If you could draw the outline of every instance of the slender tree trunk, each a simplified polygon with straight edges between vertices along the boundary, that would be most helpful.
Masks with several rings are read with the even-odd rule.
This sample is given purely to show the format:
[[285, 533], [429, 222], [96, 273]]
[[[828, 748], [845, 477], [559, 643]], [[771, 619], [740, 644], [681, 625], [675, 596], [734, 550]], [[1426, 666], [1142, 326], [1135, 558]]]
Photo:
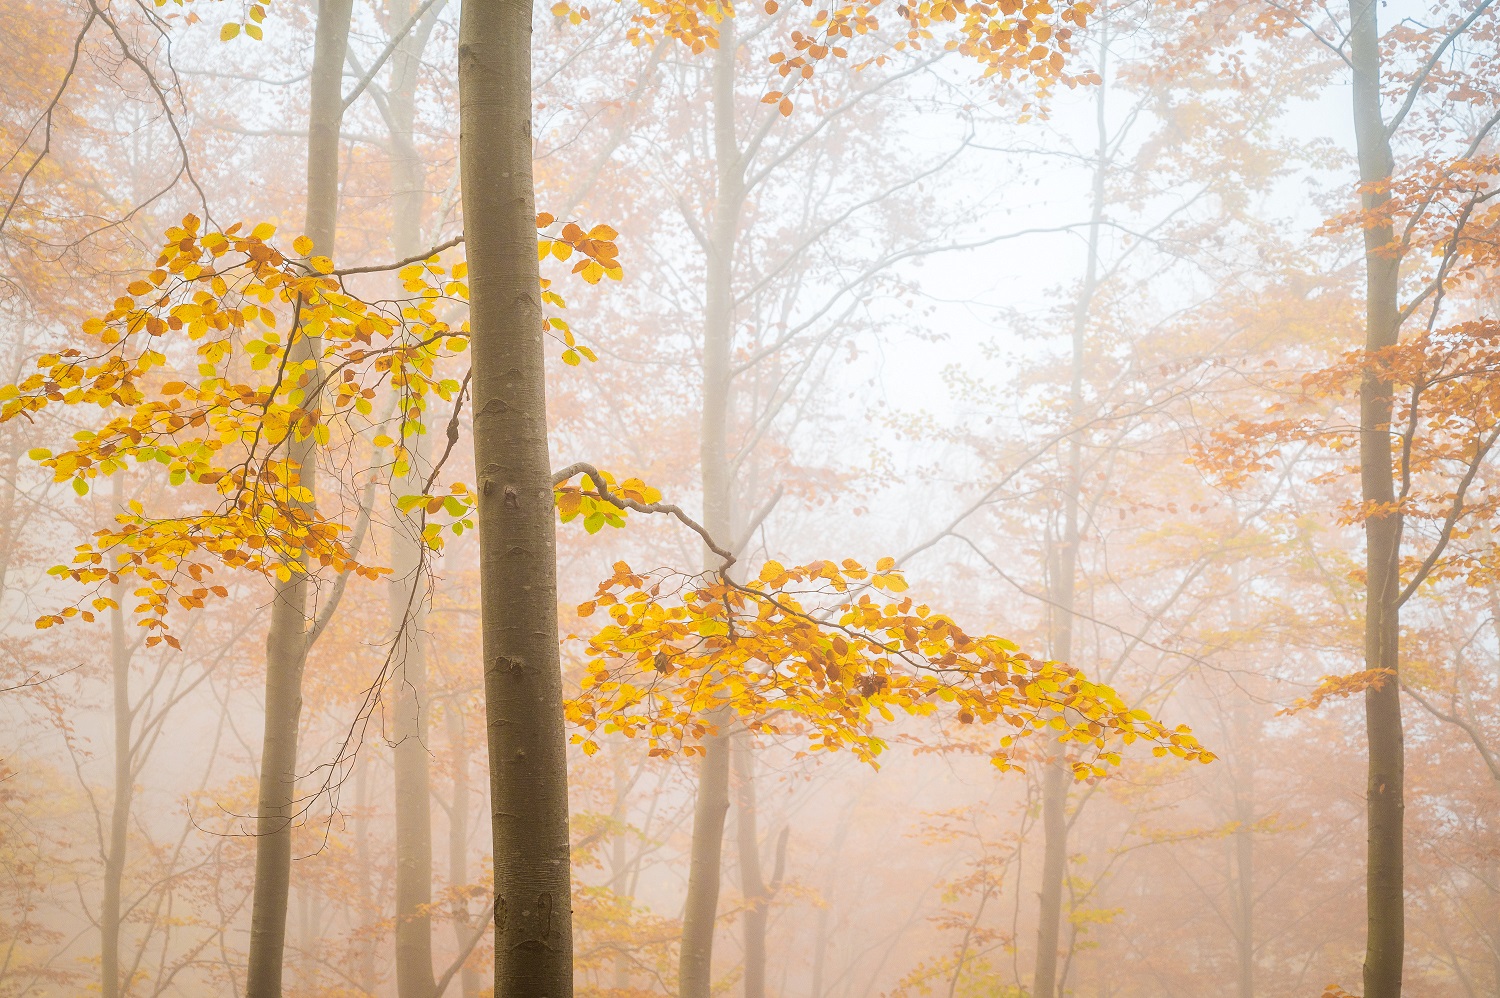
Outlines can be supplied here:
[[825, 903], [818, 911], [815, 928], [810, 998], [824, 998], [824, 982], [828, 943], [828, 923], [830, 906], [825, 898]]
[[[276, 586], [267, 637], [265, 717], [258, 804], [255, 880], [247, 977], [247, 998], [280, 998], [290, 877], [292, 827], [296, 814], [297, 748], [301, 707], [301, 686], [306, 657], [307, 602], [308, 582], [305, 556], [294, 557], [289, 580]], [[307, 209], [304, 229], [318, 255], [333, 255], [338, 206], [338, 147], [342, 108], [341, 82], [353, 0], [319, 0], [309, 118]], [[316, 442], [310, 437], [289, 441], [288, 456], [301, 486], [315, 493]], [[315, 342], [300, 334], [289, 347], [294, 360], [305, 362], [319, 356]], [[305, 375], [304, 388], [312, 395], [318, 389], [316, 370]], [[310, 396], [303, 404], [315, 408], [318, 399]]]
[[1236, 831], [1234, 837], [1235, 865], [1235, 891], [1234, 900], [1237, 961], [1237, 998], [1254, 998], [1255, 991], [1254, 874], [1254, 790], [1257, 728], [1247, 704], [1236, 706], [1235, 717], [1237, 756], [1234, 766]]
[[[630, 783], [623, 746], [618, 746], [611, 754], [613, 785], [615, 796], [612, 817], [616, 827], [611, 837], [610, 888], [617, 896], [624, 896], [627, 891], [629, 864], [628, 852], [629, 836], [626, 830], [626, 823]], [[622, 949], [616, 952], [613, 973], [613, 987], [620, 992], [630, 987], [629, 959], [627, 953]]]
[[[125, 598], [124, 585], [117, 583], [112, 587], [111, 596], [115, 604], [110, 613], [110, 654], [113, 677], [113, 730], [114, 794], [111, 810], [100, 920], [101, 936], [101, 992], [104, 998], [117, 998], [121, 994], [120, 955], [122, 884], [127, 855], [129, 822], [134, 788], [133, 784], [131, 740], [134, 714], [130, 704], [130, 679], [131, 653], [126, 639], [123, 603]], [[112, 476], [112, 498], [116, 508], [124, 508], [122, 474]]]
[[460, 141], [464, 219], [471, 295], [472, 397], [480, 543], [481, 612], [490, 768], [495, 897], [495, 998], [568, 998], [573, 993], [567, 771], [558, 635], [554, 508], [548, 448], [543, 335], [535, 229], [530, 92], [532, 9], [530, 0], [471, 0], [463, 5], [459, 37]]
[[[431, 918], [433, 859], [428, 732], [427, 668], [420, 633], [424, 623], [425, 590], [419, 521], [394, 510], [393, 571], [389, 587], [390, 627], [393, 635], [396, 691], [393, 756], [396, 851], [395, 904], [396, 973], [398, 998], [430, 998], [435, 989], [432, 955]], [[425, 482], [425, 435], [408, 439], [411, 456], [410, 474], [396, 477], [392, 490], [394, 495], [420, 493]]]
[[[469, 828], [469, 801], [470, 789], [469, 748], [464, 716], [455, 699], [449, 703], [445, 715], [445, 728], [453, 756], [453, 798], [449, 813], [448, 852], [448, 880], [450, 887], [458, 887], [468, 883], [467, 861]], [[455, 942], [460, 952], [468, 943], [472, 930], [467, 903], [456, 899], [453, 910]], [[479, 974], [465, 965], [459, 976], [462, 998], [476, 998], [479, 991]]]
[[[1365, 668], [1390, 670], [1390, 678], [1365, 693], [1368, 747], [1367, 822], [1367, 946], [1364, 967], [1365, 998], [1396, 998], [1401, 994], [1404, 945], [1403, 852], [1404, 788], [1404, 747], [1398, 674], [1399, 663], [1398, 562], [1402, 528], [1401, 515], [1388, 512], [1366, 518], [1367, 584], [1365, 635]], [[1388, 202], [1393, 159], [1380, 107], [1380, 54], [1375, 0], [1352, 0], [1350, 52], [1353, 75], [1354, 120], [1365, 211], [1376, 212]], [[1389, 379], [1367, 370], [1360, 385], [1360, 459], [1362, 498], [1366, 503], [1393, 504], [1394, 490], [1390, 428], [1393, 387]], [[1399, 333], [1398, 305], [1399, 261], [1391, 223], [1365, 224], [1367, 303], [1365, 351], [1372, 354], [1396, 344]]]
[[320, 966], [316, 958], [318, 942], [321, 932], [321, 904], [316, 890], [311, 884], [301, 884], [296, 891], [298, 916], [295, 969], [300, 991], [306, 993], [317, 989]]
[[730, 749], [727, 735], [718, 735], [708, 740], [701, 761], [695, 807], [687, 896], [683, 919], [678, 992], [680, 998], [709, 998], [712, 991], [712, 950], [721, 875], [722, 841], [729, 800]]
[[1067, 800], [1071, 776], [1066, 758], [1057, 753], [1046, 762], [1042, 775], [1042, 798], [1044, 846], [1041, 889], [1039, 895], [1039, 915], [1036, 964], [1032, 992], [1038, 998], [1052, 998], [1056, 990], [1061, 932], [1062, 899], [1066, 876], [1067, 842]]
[[[1068, 437], [1062, 488], [1062, 518], [1060, 535], [1051, 545], [1048, 575], [1048, 630], [1050, 654], [1055, 661], [1070, 662], [1073, 657], [1073, 613], [1075, 600], [1082, 465], [1081, 427], [1084, 419], [1084, 358], [1091, 305], [1099, 285], [1101, 229], [1109, 151], [1105, 112], [1105, 86], [1101, 85], [1096, 92], [1096, 120], [1097, 142], [1085, 276], [1072, 314], [1069, 413], [1075, 432]], [[1060, 744], [1046, 763], [1042, 775], [1042, 799], [1044, 847], [1039, 905], [1036, 961], [1031, 998], [1054, 998], [1058, 988], [1058, 965], [1068, 846], [1067, 803], [1072, 771]], [[1108, 40], [1107, 18], [1100, 32], [1100, 72], [1104, 74]]]
[[[420, 521], [393, 508], [393, 571], [389, 589], [389, 624], [394, 644], [396, 699], [394, 723], [394, 800], [397, 849], [395, 895], [396, 980], [398, 998], [430, 998], [435, 989], [432, 953], [431, 917], [433, 856], [428, 736], [427, 667], [421, 636], [426, 616], [423, 546]], [[425, 168], [414, 142], [415, 97], [426, 30], [408, 31], [392, 55], [392, 78], [387, 101], [394, 201], [392, 240], [396, 256], [402, 260], [421, 252], [421, 221], [424, 202]], [[428, 472], [427, 435], [419, 433], [405, 439], [411, 456], [406, 473], [392, 477], [392, 498], [422, 492]], [[392, 8], [393, 23], [404, 24], [412, 15], [412, 3], [399, 0]]]
[[[733, 335], [733, 298], [732, 275], [736, 238], [744, 197], [744, 168], [735, 133], [734, 88], [737, 43], [732, 18], [720, 24], [720, 38], [712, 72], [713, 127], [717, 176], [717, 191], [707, 254], [703, 372], [703, 405], [700, 434], [700, 467], [704, 508], [704, 527], [722, 544], [733, 537], [732, 479], [727, 443], [732, 384], [730, 361]], [[721, 732], [706, 739], [695, 806], [689, 877], [680, 951], [679, 986], [680, 998], [709, 998], [712, 982], [712, 952], [721, 876], [723, 831], [729, 802], [730, 749], [724, 728], [730, 719], [722, 713], [713, 720]], [[706, 551], [706, 568], [718, 568], [718, 558]]]
[[[370, 801], [369, 782], [369, 759], [362, 754], [355, 757], [355, 808], [361, 819], [355, 824], [355, 853], [358, 866], [356, 877], [356, 890], [360, 916], [369, 917], [377, 910], [371, 878], [372, 860], [369, 845], [369, 828], [372, 823], [368, 810]], [[375, 940], [368, 936], [360, 941], [358, 959], [358, 980], [363, 990], [373, 993], [377, 986]]]
[[744, 961], [743, 988], [744, 998], [765, 998], [766, 943], [768, 891], [762, 874], [754, 781], [753, 747], [748, 733], [743, 733], [733, 748], [735, 770], [738, 859], [742, 893], [745, 905], [744, 924]]

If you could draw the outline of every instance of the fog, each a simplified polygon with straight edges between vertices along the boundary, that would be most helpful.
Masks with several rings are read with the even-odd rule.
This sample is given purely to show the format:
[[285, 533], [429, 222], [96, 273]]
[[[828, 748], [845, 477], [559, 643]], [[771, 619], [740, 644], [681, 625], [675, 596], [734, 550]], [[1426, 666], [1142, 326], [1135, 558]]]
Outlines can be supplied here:
[[1500, 9], [1490, 2], [912, 0], [855, 5], [629, 0], [592, 7], [490, 0], [0, 1], [0, 621], [0, 994], [342, 998], [1056, 998], [1500, 996], [1500, 477], [1500, 328], [1496, 315]]

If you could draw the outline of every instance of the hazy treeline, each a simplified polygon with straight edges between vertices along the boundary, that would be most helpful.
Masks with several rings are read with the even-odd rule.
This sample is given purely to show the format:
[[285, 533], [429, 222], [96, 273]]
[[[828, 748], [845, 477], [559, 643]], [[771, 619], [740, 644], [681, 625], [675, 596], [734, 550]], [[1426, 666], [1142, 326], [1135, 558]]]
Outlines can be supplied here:
[[1500, 324], [1494, 309], [1500, 247], [1500, 9], [1490, 0], [1444, 2], [916, 0], [849, 5], [668, 0], [528, 6], [506, 0], [0, 1], [0, 713], [0, 995], [102, 995], [891, 998], [1500, 995], [1500, 476]]

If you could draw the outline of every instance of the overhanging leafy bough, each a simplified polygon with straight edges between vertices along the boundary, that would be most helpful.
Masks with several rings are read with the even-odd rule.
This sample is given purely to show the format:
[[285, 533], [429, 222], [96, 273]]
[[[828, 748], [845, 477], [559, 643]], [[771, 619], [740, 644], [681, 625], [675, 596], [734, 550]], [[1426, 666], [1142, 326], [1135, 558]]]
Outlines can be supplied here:
[[[91, 587], [90, 595], [36, 623], [44, 628], [115, 605], [99, 588], [133, 576], [141, 626], [160, 629], [147, 643], [176, 642], [165, 630], [172, 602], [191, 610], [228, 591], [205, 581], [217, 565], [285, 580], [308, 564], [375, 579], [386, 570], [364, 565], [345, 540], [349, 526], [315, 508], [290, 444], [309, 439], [349, 457], [355, 475], [405, 474], [411, 461], [406, 441], [423, 431], [432, 398], [461, 405], [464, 383], [441, 372], [468, 349], [468, 323], [456, 317], [468, 300], [465, 263], [445, 265], [438, 253], [461, 242], [454, 239], [419, 258], [386, 265], [338, 269], [328, 257], [306, 257], [312, 244], [300, 236], [288, 255], [271, 242], [275, 229], [269, 223], [204, 231], [200, 218], [190, 215], [168, 231], [154, 270], [131, 283], [110, 309], [82, 324], [97, 351], [72, 346], [39, 358], [34, 374], [0, 390], [0, 421], [34, 415], [51, 405], [92, 405], [116, 415], [74, 435], [73, 446], [59, 453], [37, 448], [30, 455], [83, 495], [93, 480], [138, 465], [162, 464], [170, 486], [199, 485], [218, 499], [195, 510], [150, 513], [137, 503], [117, 517], [118, 526], [100, 531], [54, 574]], [[568, 225], [538, 241], [538, 254], [564, 260], [578, 253], [573, 271], [590, 283], [621, 276], [611, 228]], [[350, 276], [397, 272], [403, 295], [387, 300], [369, 300], [347, 287]], [[563, 359], [572, 365], [593, 353], [578, 345], [563, 320], [549, 315], [544, 322], [563, 343]], [[373, 410], [380, 392], [391, 396], [396, 427]], [[543, 277], [539, 297], [554, 308], [566, 304]], [[540, 214], [537, 228], [551, 230], [557, 220]]]
[[1171, 730], [1142, 709], [1131, 709], [1111, 687], [1091, 682], [1071, 665], [1034, 659], [1000, 636], [970, 636], [951, 619], [900, 595], [908, 586], [891, 559], [882, 559], [872, 571], [852, 560], [815, 562], [790, 569], [769, 561], [752, 583], [737, 584], [721, 574], [689, 577], [667, 573], [635, 573], [623, 561], [578, 612], [585, 618], [603, 609], [611, 620], [585, 642], [586, 672], [580, 693], [567, 706], [569, 720], [583, 730], [574, 739], [591, 755], [602, 732], [647, 738], [652, 756], [701, 751], [697, 743], [714, 730], [709, 718], [726, 711], [750, 728], [773, 733], [786, 717], [806, 725], [812, 750], [849, 750], [872, 764], [887, 745], [874, 729], [877, 719], [892, 723], [898, 712], [913, 716], [934, 716], [945, 703], [961, 724], [1003, 722], [1013, 729], [998, 739], [991, 760], [1001, 769], [1018, 768], [1011, 750], [1019, 740], [1040, 731], [1079, 749], [1072, 768], [1079, 779], [1101, 776], [1121, 759], [1108, 740], [1153, 742], [1155, 753], [1208, 763], [1214, 758], [1183, 725]]

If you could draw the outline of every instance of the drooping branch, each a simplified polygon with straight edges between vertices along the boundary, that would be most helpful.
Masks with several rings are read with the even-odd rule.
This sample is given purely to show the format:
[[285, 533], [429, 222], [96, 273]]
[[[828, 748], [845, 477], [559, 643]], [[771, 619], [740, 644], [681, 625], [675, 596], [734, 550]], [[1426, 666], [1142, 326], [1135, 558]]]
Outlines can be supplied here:
[[718, 543], [705, 528], [675, 504], [658, 502], [647, 503], [621, 495], [611, 490], [601, 473], [592, 465], [585, 462], [576, 462], [553, 474], [553, 485], [557, 486], [580, 474], [587, 476], [594, 484], [596, 492], [584, 494], [609, 502], [620, 509], [629, 509], [646, 513], [660, 513], [670, 515], [698, 534], [710, 551], [722, 559], [719, 572], [723, 573], [737, 561], [736, 555]]

